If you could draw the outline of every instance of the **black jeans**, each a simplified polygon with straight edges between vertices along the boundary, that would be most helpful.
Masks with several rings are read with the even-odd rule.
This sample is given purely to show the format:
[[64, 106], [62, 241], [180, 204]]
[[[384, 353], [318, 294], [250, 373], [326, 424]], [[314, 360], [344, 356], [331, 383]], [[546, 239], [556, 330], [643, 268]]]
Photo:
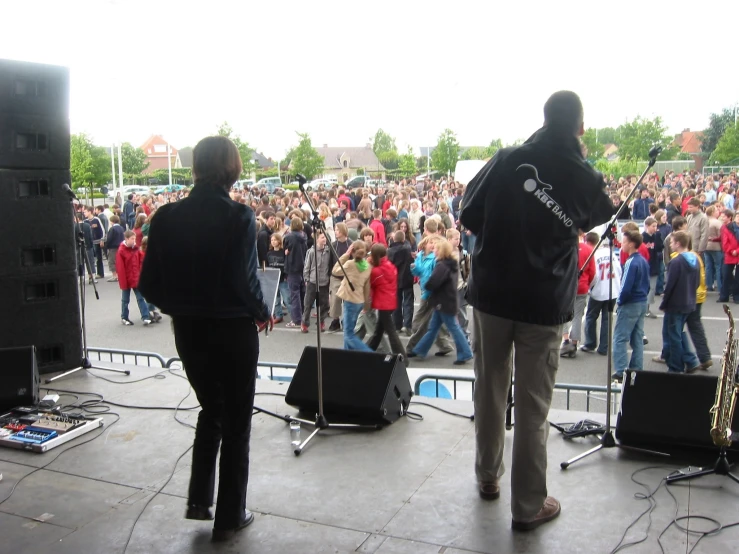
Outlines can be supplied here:
[[737, 268], [737, 264], [725, 264], [722, 267], [722, 285], [719, 296], [721, 301], [728, 302], [733, 295], [733, 297], [735, 302], [739, 302], [739, 277], [735, 275], [735, 269]]
[[216, 460], [220, 446], [221, 453], [218, 498], [214, 527], [220, 529], [230, 529], [239, 525], [244, 515], [249, 469], [249, 444], [259, 349], [257, 329], [251, 318], [216, 319], [176, 316], [173, 320], [176, 347], [188, 378], [201, 406], [195, 434], [188, 502], [202, 506], [212, 506], [214, 499]]
[[375, 330], [372, 336], [366, 343], [371, 349], [376, 351], [380, 344], [383, 334], [387, 333], [390, 344], [391, 350], [393, 354], [402, 354], [405, 359], [406, 352], [398, 336], [395, 325], [393, 321], [393, 316], [394, 310], [377, 310], [378, 318]]
[[329, 299], [329, 285], [317, 286], [313, 283], [307, 282], [305, 286], [304, 308], [304, 312], [302, 316], [302, 324], [309, 328], [310, 323], [312, 307], [317, 297], [320, 309], [320, 319], [319, 323], [323, 324], [325, 320], [329, 315], [330, 306]]
[[104, 277], [103, 254], [101, 244], [94, 244], [93, 249], [95, 260], [90, 260], [93, 265], [96, 259], [96, 272], [100, 277]]
[[398, 307], [393, 313], [393, 318], [396, 330], [400, 330], [404, 327], [408, 329], [412, 329], [412, 321], [414, 313], [414, 291], [412, 286], [409, 288], [399, 288], [397, 292], [398, 303]]
[[702, 303], [697, 303], [695, 310], [688, 315], [686, 325], [696, 351], [696, 355], [701, 363], [705, 363], [711, 360], [711, 354], [707, 342], [704, 327], [701, 320]]

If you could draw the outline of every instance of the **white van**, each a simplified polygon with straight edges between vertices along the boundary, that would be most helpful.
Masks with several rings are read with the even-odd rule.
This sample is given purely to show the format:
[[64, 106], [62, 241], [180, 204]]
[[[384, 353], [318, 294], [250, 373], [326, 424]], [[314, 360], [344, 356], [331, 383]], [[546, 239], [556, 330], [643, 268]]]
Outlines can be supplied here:
[[255, 185], [259, 188], [265, 188], [269, 193], [274, 192], [275, 189], [283, 186], [281, 179], [278, 177], [271, 177], [265, 178], [259, 180]]

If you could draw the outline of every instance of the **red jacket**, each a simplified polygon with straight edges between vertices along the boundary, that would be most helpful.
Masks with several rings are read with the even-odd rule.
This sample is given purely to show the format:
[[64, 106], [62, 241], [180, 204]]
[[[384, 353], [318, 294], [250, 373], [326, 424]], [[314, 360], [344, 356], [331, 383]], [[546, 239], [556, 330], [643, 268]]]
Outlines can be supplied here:
[[[595, 259], [593, 256], [588, 264], [588, 265], [580, 276], [579, 278], [577, 292], [578, 295], [584, 295], [588, 293], [591, 284], [595, 276], [596, 270]], [[578, 268], [582, 267], [585, 262], [592, 251], [592, 247], [586, 243], [579, 243], [578, 250]]]
[[137, 246], [130, 248], [123, 243], [117, 250], [116, 259], [116, 269], [118, 276], [119, 286], [121, 290], [138, 288], [140, 274], [143, 261], [143, 254]]
[[368, 226], [375, 232], [374, 238], [374, 242], [382, 244], [387, 246], [385, 231], [382, 221], [373, 219]]
[[[638, 249], [638, 252], [648, 263], [650, 259], [650, 252], [642, 242]], [[622, 267], [624, 266], [629, 256], [622, 249], [620, 252], [620, 262]]]
[[370, 277], [372, 300], [372, 308], [379, 310], [395, 310], [397, 306], [397, 268], [391, 263], [387, 257], [383, 257], [378, 266], [372, 268]]
[[143, 232], [142, 227], [138, 227], [140, 228], [134, 228], [133, 231], [136, 237], [136, 246], [140, 247], [143, 239]]
[[734, 251], [739, 252], [739, 242], [733, 232], [724, 225], [721, 229], [721, 242], [724, 255], [724, 264], [739, 264], [739, 257], [731, 254]]

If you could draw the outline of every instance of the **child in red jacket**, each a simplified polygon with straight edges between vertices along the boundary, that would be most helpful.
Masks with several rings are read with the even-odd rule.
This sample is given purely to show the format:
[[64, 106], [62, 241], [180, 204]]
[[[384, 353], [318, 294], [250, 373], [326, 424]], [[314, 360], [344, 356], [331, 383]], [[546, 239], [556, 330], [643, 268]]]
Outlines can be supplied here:
[[[591, 257], [588, 264], [580, 275], [578, 280], [573, 321], [560, 349], [560, 356], [575, 358], [577, 354], [578, 344], [581, 338], [582, 332], [582, 322], [591, 284], [594, 279], [596, 270], [594, 257]], [[583, 240], [584, 232], [580, 230], [580, 241], [578, 245], [578, 269], [581, 268], [591, 254], [595, 245], [587, 242]]]
[[121, 322], [128, 327], [134, 324], [129, 319], [129, 303], [131, 290], [134, 291], [144, 326], [152, 324], [151, 316], [146, 301], [138, 289], [139, 278], [143, 260], [141, 253], [136, 243], [136, 234], [129, 230], [124, 233], [124, 241], [119, 248], [116, 257], [116, 266], [119, 285], [122, 292], [121, 298], [122, 302], [121, 315]]
[[372, 268], [370, 279], [372, 302], [372, 308], [378, 311], [378, 319], [374, 333], [366, 344], [373, 350], [378, 350], [383, 334], [387, 333], [392, 353], [400, 354], [406, 359], [406, 352], [399, 338], [393, 319], [393, 314], [397, 307], [397, 284], [398, 280], [397, 269], [387, 257], [387, 248], [382, 244], [377, 243], [371, 246], [371, 258]]

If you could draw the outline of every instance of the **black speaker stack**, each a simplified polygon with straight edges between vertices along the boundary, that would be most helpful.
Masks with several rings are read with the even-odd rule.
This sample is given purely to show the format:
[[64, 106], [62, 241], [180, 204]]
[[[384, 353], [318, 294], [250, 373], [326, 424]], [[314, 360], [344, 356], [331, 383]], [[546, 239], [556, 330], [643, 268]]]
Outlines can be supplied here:
[[[0, 348], [35, 346], [39, 373], [48, 373], [78, 367], [83, 357], [73, 211], [69, 198], [62, 190], [63, 183], [70, 183], [69, 73], [67, 68], [0, 59], [0, 219], [3, 231], [0, 246]], [[14, 370], [3, 366], [0, 375]]]

